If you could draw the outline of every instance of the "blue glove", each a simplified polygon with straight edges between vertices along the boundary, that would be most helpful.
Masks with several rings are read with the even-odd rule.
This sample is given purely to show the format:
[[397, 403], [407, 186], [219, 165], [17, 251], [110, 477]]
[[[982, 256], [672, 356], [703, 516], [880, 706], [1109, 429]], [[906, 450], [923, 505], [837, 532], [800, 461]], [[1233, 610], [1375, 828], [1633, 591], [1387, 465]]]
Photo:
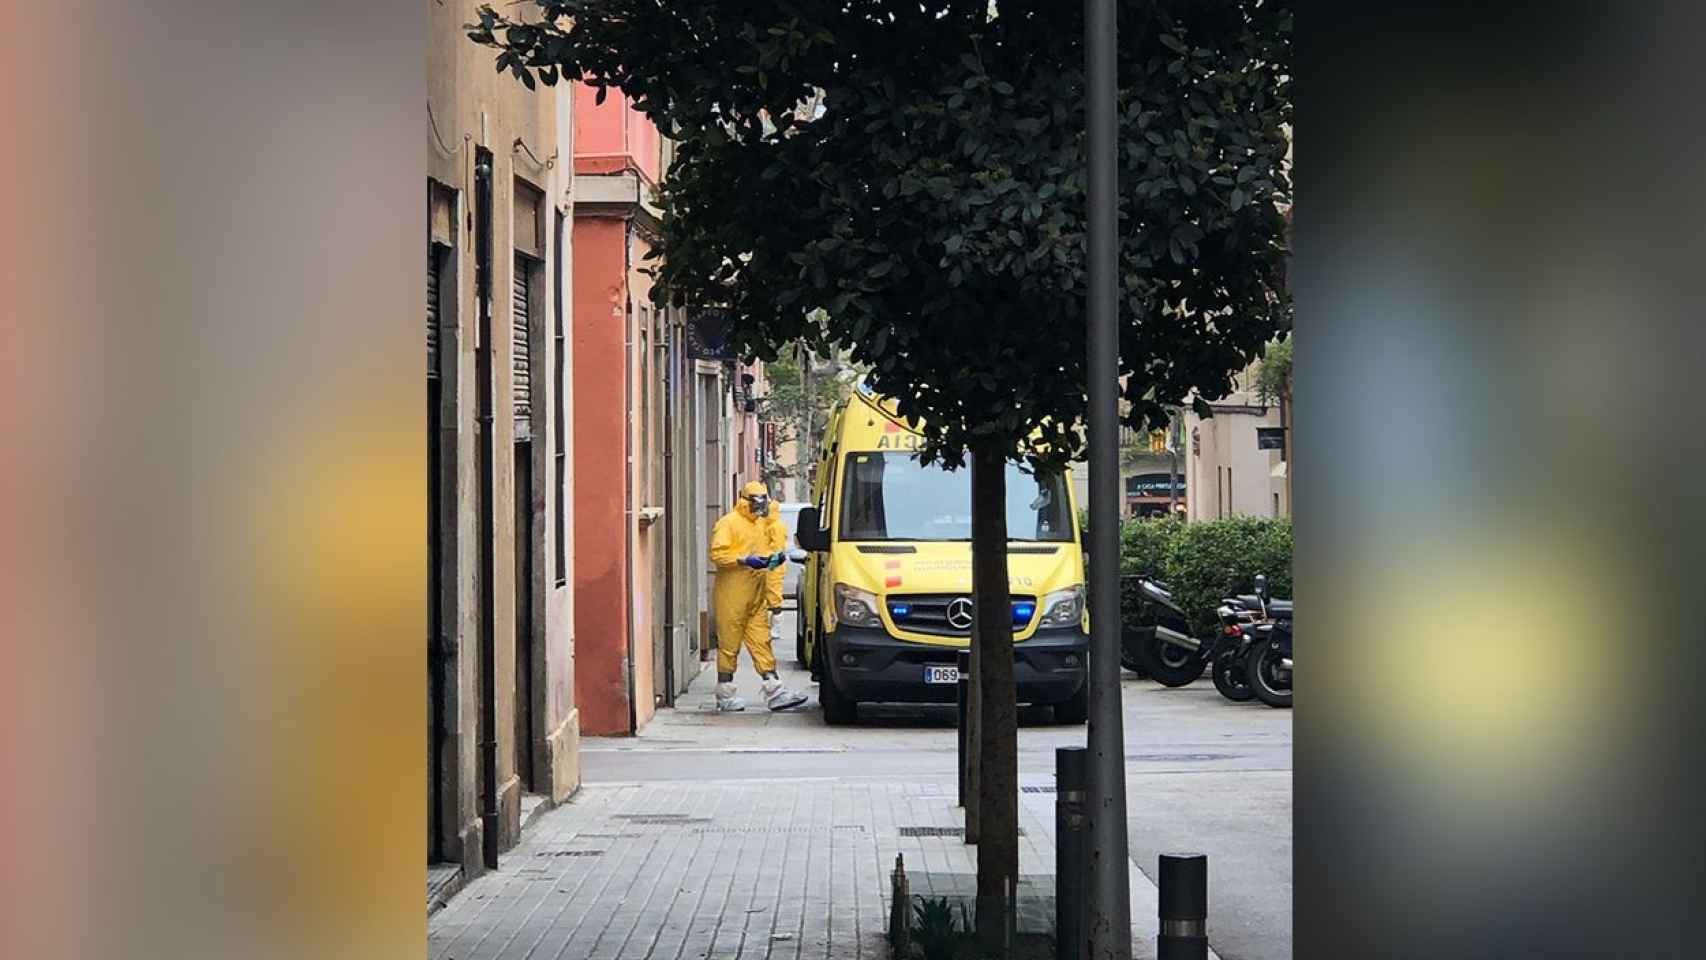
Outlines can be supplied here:
[[756, 570], [765, 570], [769, 568], [769, 558], [758, 555], [749, 555], [743, 559], [743, 563], [750, 568]]
[[774, 569], [782, 566], [785, 562], [785, 553], [778, 552], [767, 559], [767, 569]]

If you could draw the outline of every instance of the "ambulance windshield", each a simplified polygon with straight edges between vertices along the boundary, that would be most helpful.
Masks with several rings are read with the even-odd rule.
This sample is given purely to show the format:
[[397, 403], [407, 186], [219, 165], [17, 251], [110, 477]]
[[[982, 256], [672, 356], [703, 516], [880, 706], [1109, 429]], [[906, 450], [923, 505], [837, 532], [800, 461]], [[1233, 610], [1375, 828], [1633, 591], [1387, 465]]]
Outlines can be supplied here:
[[[969, 541], [971, 537], [970, 469], [949, 472], [937, 465], [924, 466], [912, 454], [872, 452], [848, 454], [843, 492], [840, 538], [850, 541], [916, 540], [921, 541]], [[1072, 540], [1073, 529], [1063, 475], [1038, 478], [1028, 468], [1009, 463], [1006, 480], [1008, 536], [1010, 540], [1063, 542]]]

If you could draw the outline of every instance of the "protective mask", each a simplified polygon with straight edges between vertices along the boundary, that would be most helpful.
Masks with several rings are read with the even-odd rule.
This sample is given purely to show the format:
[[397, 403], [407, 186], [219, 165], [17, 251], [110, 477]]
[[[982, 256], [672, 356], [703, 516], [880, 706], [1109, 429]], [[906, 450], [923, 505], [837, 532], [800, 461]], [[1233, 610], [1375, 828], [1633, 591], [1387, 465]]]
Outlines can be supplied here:
[[769, 511], [769, 499], [766, 497], [748, 497], [747, 501], [754, 516], [759, 517], [767, 516]]

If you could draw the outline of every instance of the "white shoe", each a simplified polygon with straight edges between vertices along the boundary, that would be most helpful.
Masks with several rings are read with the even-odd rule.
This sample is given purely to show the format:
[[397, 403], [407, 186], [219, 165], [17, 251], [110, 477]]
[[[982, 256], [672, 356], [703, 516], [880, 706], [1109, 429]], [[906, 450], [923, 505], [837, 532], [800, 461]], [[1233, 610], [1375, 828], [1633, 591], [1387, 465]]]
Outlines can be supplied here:
[[764, 681], [763, 690], [766, 703], [770, 711], [782, 711], [801, 705], [808, 699], [805, 695], [792, 692], [787, 689], [780, 679], [773, 678]]
[[719, 683], [716, 689], [716, 707], [719, 712], [740, 712], [746, 710], [747, 702], [736, 694], [737, 688], [733, 682]]

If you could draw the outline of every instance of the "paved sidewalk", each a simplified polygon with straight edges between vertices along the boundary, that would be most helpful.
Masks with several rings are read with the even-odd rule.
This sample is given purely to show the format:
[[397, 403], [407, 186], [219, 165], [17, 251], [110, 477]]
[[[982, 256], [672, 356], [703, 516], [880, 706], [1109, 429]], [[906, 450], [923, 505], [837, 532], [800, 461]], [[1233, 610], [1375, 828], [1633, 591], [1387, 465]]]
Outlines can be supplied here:
[[[975, 849], [962, 842], [963, 813], [954, 802], [952, 711], [884, 707], [869, 711], [857, 728], [824, 726], [809, 677], [785, 661], [784, 680], [815, 698], [799, 710], [773, 714], [759, 705], [756, 678], [745, 668], [737, 676], [753, 707], [741, 714], [716, 714], [713, 705], [714, 672], [700, 673], [674, 710], [662, 710], [639, 737], [583, 740], [584, 786], [569, 803], [543, 814], [493, 871], [472, 882], [429, 919], [429, 954], [438, 960], [798, 960], [885, 957], [890, 869], [902, 853], [914, 895], [969, 897], [975, 889]], [[1269, 872], [1272, 857], [1245, 856], [1246, 847], [1221, 840], [1248, 819], [1259, 832], [1289, 821], [1289, 806], [1252, 815], [1232, 798], [1264, 794], [1252, 782], [1289, 783], [1289, 763], [1289, 715], [1220, 703], [1214, 692], [1151, 691], [1146, 683], [1129, 693], [1143, 703], [1144, 722], [1128, 721], [1128, 791], [1134, 817], [1130, 882], [1135, 957], [1154, 957], [1156, 888], [1136, 864], [1153, 862], [1155, 842], [1196, 848], [1206, 839], [1182, 823], [1176, 835], [1156, 836], [1154, 811], [1215, 796], [1231, 818], [1208, 843], [1223, 874], [1211, 872], [1211, 896], [1226, 904], [1243, 874]], [[1047, 932], [1053, 925], [1054, 817], [1053, 746], [1082, 741], [1083, 726], [1053, 726], [1044, 715], [1021, 729], [1020, 929]], [[1289, 945], [1272, 938], [1277, 921], [1263, 917], [1249, 957], [1289, 957]], [[1235, 935], [1234, 924], [1264, 904], [1244, 900], [1241, 909], [1211, 919], [1210, 932]], [[1274, 906], [1289, 913], [1289, 876]], [[1184, 744], [1176, 732], [1187, 727], [1196, 738]]]
[[[588, 786], [570, 803], [545, 815], [496, 872], [476, 880], [430, 921], [430, 956], [450, 960], [557, 958], [563, 960], [886, 957], [888, 873], [902, 853], [915, 895], [966, 897], [974, 890], [975, 852], [956, 833], [963, 823], [951, 783], [843, 784], [823, 781], [765, 784], [747, 781]], [[1048, 786], [1033, 784], [1021, 796], [1021, 929], [1042, 932], [1053, 927], [1053, 795]], [[1137, 957], [1153, 957], [1155, 890], [1135, 868], [1131, 871], [1133, 931]]]

